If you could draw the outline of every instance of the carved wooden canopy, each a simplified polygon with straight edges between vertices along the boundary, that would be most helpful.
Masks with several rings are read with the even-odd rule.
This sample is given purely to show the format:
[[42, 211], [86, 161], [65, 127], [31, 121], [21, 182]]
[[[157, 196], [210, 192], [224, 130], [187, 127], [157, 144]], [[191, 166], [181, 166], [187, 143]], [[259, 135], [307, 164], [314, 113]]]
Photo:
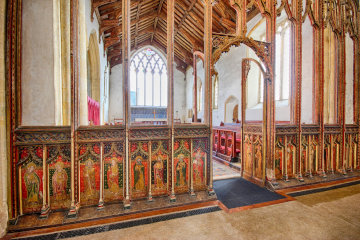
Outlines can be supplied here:
[[[203, 9], [204, 7], [201, 0], [175, 0], [175, 53], [175, 59], [178, 69], [185, 71], [187, 66], [192, 64], [193, 52], [197, 50], [203, 51], [204, 23]], [[137, 49], [146, 45], [153, 45], [166, 53], [166, 0], [133, 0], [131, 3], [131, 49]], [[113, 66], [121, 63], [121, 37], [122, 33], [121, 6], [121, 0], [92, 0], [92, 11], [98, 18], [100, 27], [99, 32], [104, 41], [105, 50], [107, 50], [109, 63]], [[236, 23], [236, 12], [230, 5], [229, 0], [218, 0], [213, 7], [213, 32], [216, 33], [230, 34], [235, 33]], [[255, 10], [248, 15], [255, 15], [259, 12]]]

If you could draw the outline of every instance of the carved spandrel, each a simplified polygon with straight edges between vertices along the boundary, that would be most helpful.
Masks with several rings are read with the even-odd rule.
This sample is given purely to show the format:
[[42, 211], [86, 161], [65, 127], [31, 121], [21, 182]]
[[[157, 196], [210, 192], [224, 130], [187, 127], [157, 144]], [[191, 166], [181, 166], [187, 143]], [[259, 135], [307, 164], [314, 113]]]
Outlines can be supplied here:
[[77, 133], [78, 141], [81, 142], [85, 142], [90, 141], [88, 142], [95, 141], [106, 141], [123, 140], [125, 137], [125, 131], [122, 129], [105, 129], [103, 130], [90, 130], [92, 131], [84, 130], [79, 130]]
[[39, 132], [22, 132], [22, 131], [16, 133], [16, 140], [15, 144], [18, 145], [31, 145], [35, 144], [54, 143], [65, 143], [70, 142], [71, 137], [70, 132], [47, 131]]

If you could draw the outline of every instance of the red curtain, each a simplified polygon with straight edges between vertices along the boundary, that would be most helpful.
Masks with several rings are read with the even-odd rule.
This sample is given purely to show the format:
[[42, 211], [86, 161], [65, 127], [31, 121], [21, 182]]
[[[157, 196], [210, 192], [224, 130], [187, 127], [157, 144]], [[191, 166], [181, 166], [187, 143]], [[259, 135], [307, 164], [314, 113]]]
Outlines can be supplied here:
[[100, 104], [96, 101], [89, 97], [88, 98], [88, 117], [89, 123], [92, 123], [94, 125], [99, 125], [100, 123]]

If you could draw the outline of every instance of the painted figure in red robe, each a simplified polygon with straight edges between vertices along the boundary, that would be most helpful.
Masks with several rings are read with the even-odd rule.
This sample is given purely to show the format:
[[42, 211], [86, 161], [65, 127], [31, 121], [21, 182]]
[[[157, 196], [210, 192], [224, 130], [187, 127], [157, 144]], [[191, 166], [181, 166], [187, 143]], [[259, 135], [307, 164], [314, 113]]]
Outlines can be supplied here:
[[67, 198], [66, 189], [68, 178], [68, 176], [64, 168], [64, 163], [60, 161], [55, 164], [55, 171], [52, 177], [52, 182], [53, 194], [55, 198], [55, 200], [59, 201], [64, 200]]
[[89, 158], [85, 163], [84, 174], [84, 181], [85, 197], [88, 198], [89, 198], [95, 194], [96, 185], [95, 178], [95, 170], [93, 161]]
[[119, 170], [116, 161], [116, 159], [112, 159], [111, 164], [107, 172], [107, 178], [109, 189], [112, 193], [117, 194], [121, 193], [120, 192], [119, 181]]
[[204, 160], [203, 162], [200, 150], [198, 150], [195, 155], [195, 158], [193, 162], [194, 175], [194, 179], [195, 185], [201, 185], [203, 181], [203, 168]]

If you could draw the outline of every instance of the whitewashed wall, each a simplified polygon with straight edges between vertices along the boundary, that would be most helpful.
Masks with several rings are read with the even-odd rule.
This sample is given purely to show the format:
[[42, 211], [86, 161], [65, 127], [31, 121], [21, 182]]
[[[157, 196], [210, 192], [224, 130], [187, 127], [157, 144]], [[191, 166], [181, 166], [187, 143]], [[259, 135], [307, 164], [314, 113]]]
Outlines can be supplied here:
[[[186, 107], [187, 111], [192, 111], [193, 105], [193, 93], [194, 76], [193, 69], [192, 67], [188, 67], [186, 71], [186, 100]], [[203, 98], [204, 98], [205, 88], [204, 76], [205, 74], [202, 60], [198, 59], [197, 64], [197, 79], [198, 85], [197, 83], [198, 89], [197, 88], [198, 93], [196, 94], [199, 94], [199, 88], [201, 82], [202, 88], [202, 94]], [[203, 121], [204, 107], [204, 99], [202, 101], [201, 111], [198, 111], [198, 115], [197, 117]], [[187, 122], [191, 122], [192, 120], [191, 118], [187, 118]]]
[[302, 27], [302, 42], [303, 46], [302, 51], [302, 95], [301, 118], [301, 122], [303, 123], [310, 124], [314, 122], [312, 117], [314, 108], [313, 107], [313, 65], [314, 67], [313, 60], [313, 29], [310, 22], [309, 18], [307, 17]]
[[[213, 125], [216, 126], [225, 121], [225, 102], [232, 96], [238, 99], [239, 105], [239, 109], [238, 118], [241, 119], [241, 67], [242, 59], [248, 56], [253, 58], [259, 60], [255, 53], [245, 45], [242, 45], [238, 47], [231, 47], [227, 53], [223, 53], [218, 61], [215, 65], [215, 68], [218, 73], [219, 83], [218, 109], [213, 109]], [[246, 120], [262, 120], [262, 104], [257, 104], [259, 91], [258, 78], [258, 72], [253, 70], [249, 74], [249, 107], [246, 111]], [[256, 31], [250, 31], [262, 18], [259, 14], [248, 23], [248, 33], [251, 33], [251, 37], [255, 39], [260, 40], [266, 29], [265, 20], [260, 24]], [[193, 104], [192, 97], [193, 93], [192, 89], [193, 85], [193, 71], [192, 67], [188, 67], [186, 75], [186, 108], [191, 109]], [[276, 103], [276, 110], [275, 112], [277, 121], [290, 121], [290, 107], [288, 101], [284, 101]], [[204, 87], [203, 70], [202, 62], [198, 60], [197, 67], [197, 73]], [[202, 112], [198, 113], [199, 118], [202, 117]]]
[[185, 74], [174, 67], [174, 118], [179, 118], [182, 123], [186, 121], [187, 116], [186, 103], [186, 81]]
[[108, 116], [109, 122], [113, 122], [114, 118], [123, 118], [123, 89], [122, 68], [122, 64], [119, 64], [111, 68], [109, 86], [109, 111]]
[[[99, 42], [98, 40], [99, 46], [98, 44], [99, 49], [100, 65], [100, 106], [105, 108], [103, 112], [101, 108], [100, 114], [101, 124], [105, 123], [103, 122], [108, 122], [108, 109], [109, 101], [106, 101], [105, 95], [109, 96], [109, 89], [104, 89], [104, 86], [109, 86], [109, 84], [105, 84], [104, 82], [105, 76], [105, 71], [108, 66], [106, 52], [104, 52], [104, 43], [101, 37]], [[84, 0], [86, 1], [85, 6], [85, 12], [86, 20], [85, 18], [86, 25], [87, 43], [86, 45], [88, 50], [89, 44], [89, 40], [91, 33], [95, 32], [98, 39], [99, 39], [99, 24], [96, 16], [94, 12], [93, 17], [93, 22], [91, 19], [91, 0]]]
[[347, 33], [345, 41], [346, 53], [346, 88], [345, 109], [345, 123], [348, 124], [353, 124], [354, 122], [354, 109], [353, 104], [354, 92], [353, 88], [354, 80], [354, 50], [353, 46], [354, 42], [353, 41], [349, 36]]
[[[22, 78], [21, 86], [22, 90], [22, 125], [28, 126], [35, 125], [55, 125], [55, 108], [54, 69], [54, 61], [53, 22], [53, 1], [35, 0], [23, 0], [22, 15]], [[41, 8], [41, 15], [39, 13]]]
[[[59, 95], [56, 89], [61, 88], [61, 76], [58, 70], [61, 66], [59, 60], [60, 53], [58, 46], [60, 39], [56, 38], [59, 25], [56, 13], [58, 10], [57, 1], [29, 0], [24, 0], [22, 9], [23, 13], [22, 26], [22, 115], [22, 125], [58, 125], [58, 115], [61, 110], [61, 106], [58, 110], [56, 107], [61, 105], [61, 100], [58, 99]], [[105, 70], [107, 66], [107, 58], [104, 52], [102, 39], [99, 44], [100, 64], [100, 95], [101, 101], [100, 103], [104, 108], [105, 115], [102, 110], [100, 118], [107, 122], [108, 101], [104, 102], [104, 96], [108, 94], [108, 89], [104, 89]], [[91, 0], [85, 0], [85, 11], [87, 42], [88, 47], [90, 34], [95, 31], [98, 38], [99, 25], [95, 14], [92, 22], [91, 19]], [[39, 14], [40, 10], [42, 14]]]
[[[213, 109], [213, 125], [216, 126], [220, 125], [220, 121], [224, 121], [225, 111], [225, 101], [232, 95], [238, 99], [240, 103], [241, 95], [241, 62], [242, 58], [237, 56], [245, 56], [246, 48], [242, 47], [231, 47], [229, 52], [222, 55], [220, 59], [216, 64], [215, 67], [218, 73], [219, 85], [218, 109]], [[193, 83], [193, 67], [188, 67], [186, 74], [187, 87], [186, 96], [186, 105], [188, 109], [191, 109], [193, 104], [193, 89], [192, 91]], [[197, 61], [197, 69], [198, 81], [202, 82], [203, 90], [204, 88], [204, 70], [202, 61]], [[203, 117], [203, 111], [198, 113], [198, 117], [201, 118]], [[239, 103], [239, 120], [240, 118], [240, 105]]]

